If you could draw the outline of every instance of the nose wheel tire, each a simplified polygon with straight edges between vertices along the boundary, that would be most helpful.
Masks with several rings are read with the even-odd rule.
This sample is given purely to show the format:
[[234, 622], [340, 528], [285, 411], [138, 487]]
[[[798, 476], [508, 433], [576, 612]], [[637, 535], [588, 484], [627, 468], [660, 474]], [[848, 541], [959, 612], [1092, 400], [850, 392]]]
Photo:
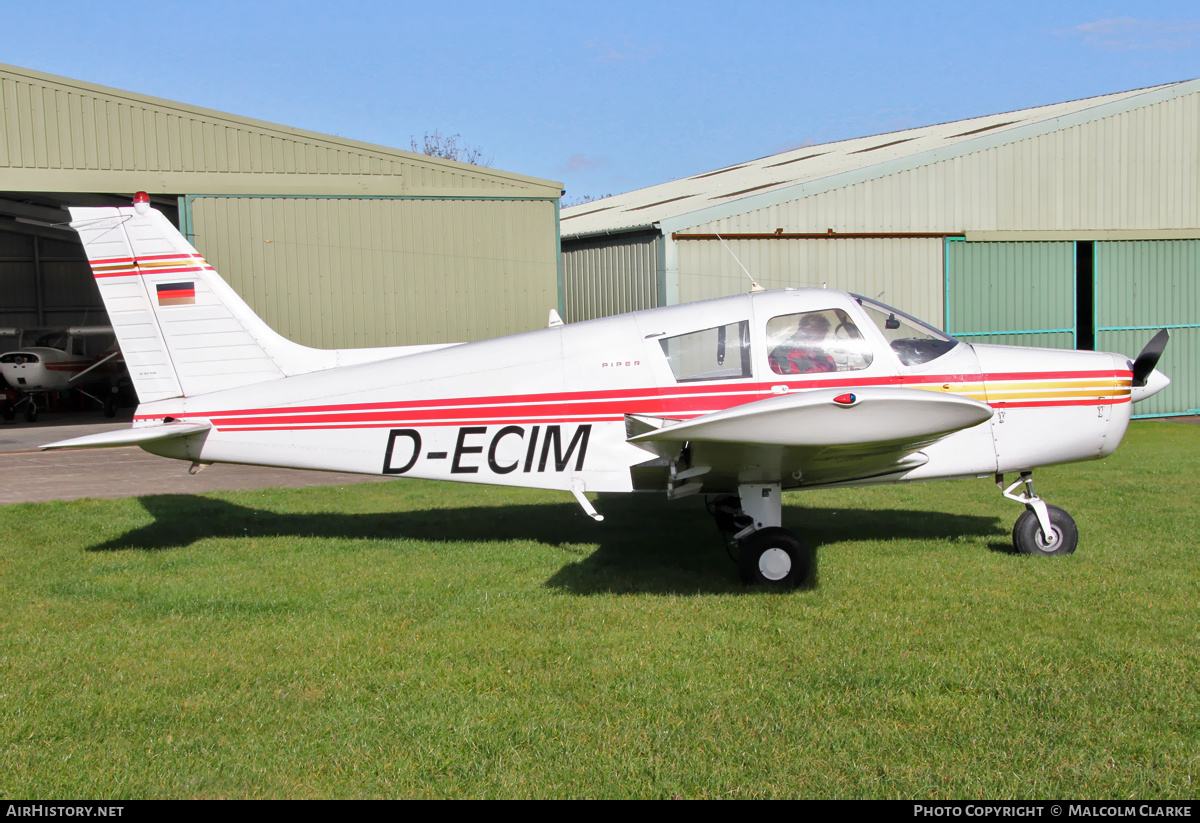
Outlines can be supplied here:
[[810, 547], [792, 532], [779, 527], [769, 527], [757, 531], [740, 540], [738, 564], [744, 582], [750, 585], [759, 585], [777, 588], [793, 588], [809, 577], [813, 563], [813, 553]]
[[1022, 554], [1044, 556], [1069, 554], [1074, 552], [1078, 543], [1078, 530], [1074, 520], [1066, 511], [1056, 506], [1048, 505], [1047, 509], [1051, 525], [1051, 535], [1047, 536], [1044, 532], [1034, 511], [1027, 509], [1018, 517], [1013, 530], [1013, 545], [1017, 552]]

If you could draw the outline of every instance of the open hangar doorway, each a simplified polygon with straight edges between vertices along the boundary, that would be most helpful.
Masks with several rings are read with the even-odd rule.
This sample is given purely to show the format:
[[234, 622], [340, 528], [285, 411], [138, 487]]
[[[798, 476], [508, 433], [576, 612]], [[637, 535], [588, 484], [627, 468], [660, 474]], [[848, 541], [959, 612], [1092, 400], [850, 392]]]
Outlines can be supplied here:
[[[45, 346], [65, 350], [71, 357], [71, 362], [62, 366], [82, 372], [88, 364], [104, 358], [116, 345], [112, 335], [94, 333], [95, 328], [111, 326], [76, 231], [70, 229], [68, 206], [124, 206], [132, 202], [129, 194], [41, 192], [0, 192], [0, 357], [33, 347]], [[22, 413], [29, 422], [37, 421], [41, 414], [63, 412], [112, 413], [113, 409], [133, 407], [138, 402], [123, 364], [118, 356], [65, 389], [29, 393], [0, 379], [0, 411], [5, 422]], [[178, 197], [157, 194], [151, 202], [178, 226]], [[90, 334], [68, 334], [69, 330], [92, 330]]]

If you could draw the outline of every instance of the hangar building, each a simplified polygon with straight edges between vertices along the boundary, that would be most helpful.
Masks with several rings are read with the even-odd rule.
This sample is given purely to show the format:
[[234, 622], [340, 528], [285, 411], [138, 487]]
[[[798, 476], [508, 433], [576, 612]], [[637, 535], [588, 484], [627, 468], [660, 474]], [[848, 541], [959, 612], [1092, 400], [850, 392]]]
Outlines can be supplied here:
[[[129, 205], [133, 193], [143, 189], [241, 295], [276, 330], [299, 343], [320, 347], [386, 346], [480, 339], [545, 326], [547, 310], [559, 306], [558, 205], [560, 183], [295, 129], [0, 64], [0, 327], [19, 328], [108, 324], [76, 234], [65, 226], [65, 205]], [[16, 343], [0, 337], [0, 351]]]
[[565, 317], [571, 320], [745, 292], [750, 284], [738, 261], [765, 287], [827, 286], [879, 298], [969, 341], [1116, 351], [1135, 356], [1158, 328], [1169, 327], [1173, 338], [1159, 366], [1174, 379], [1171, 387], [1137, 407], [1152, 415], [1200, 413], [1200, 79], [1168, 85], [803, 148], [565, 209], [561, 216]]

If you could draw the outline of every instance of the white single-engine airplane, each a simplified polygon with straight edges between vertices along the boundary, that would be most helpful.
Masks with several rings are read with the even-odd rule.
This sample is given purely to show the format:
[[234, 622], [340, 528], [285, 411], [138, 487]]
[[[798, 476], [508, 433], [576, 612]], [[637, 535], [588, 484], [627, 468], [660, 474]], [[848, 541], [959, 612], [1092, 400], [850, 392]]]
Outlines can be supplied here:
[[[32, 346], [23, 346], [23, 339], [30, 329], [0, 329], [0, 335], [18, 337], [18, 349], [0, 355], [0, 375], [20, 396], [16, 403], [9, 403], [7, 398], [0, 407], [0, 416], [10, 421], [20, 409], [28, 423], [36, 422], [38, 415], [37, 395], [74, 389], [100, 405], [106, 418], [115, 416], [117, 387], [111, 380], [113, 370], [121, 354], [115, 346], [98, 356], [89, 356], [85, 351], [84, 342], [87, 337], [113, 337], [113, 328], [105, 326], [74, 326], [56, 331], [40, 330]], [[103, 399], [83, 389], [83, 385], [107, 380], [107, 391]]]
[[[1017, 550], [1030, 554], [1072, 553], [1079, 537], [1071, 516], [1034, 495], [1031, 472], [1037, 466], [1104, 457], [1117, 449], [1129, 423], [1131, 403], [1152, 395], [1170, 382], [1154, 368], [1167, 339], [1163, 330], [1133, 363], [1121, 354], [965, 344], [876, 301], [822, 288], [766, 291], [563, 325], [553, 312], [550, 328], [474, 343], [380, 349], [314, 350], [290, 342], [269, 329], [141, 193], [132, 208], [70, 209], [141, 401], [131, 429], [62, 441], [42, 448], [138, 445], [152, 453], [203, 465], [226, 462], [568, 490], [591, 517], [601, 520], [585, 493], [657, 490], [674, 499], [694, 494], [719, 495], [714, 509], [748, 583], [793, 586], [809, 574], [813, 552], [781, 523], [782, 490], [993, 476], [1006, 496], [1026, 506], [1012, 534]], [[1021, 478], [1006, 488], [1003, 474], [1016, 472]]]

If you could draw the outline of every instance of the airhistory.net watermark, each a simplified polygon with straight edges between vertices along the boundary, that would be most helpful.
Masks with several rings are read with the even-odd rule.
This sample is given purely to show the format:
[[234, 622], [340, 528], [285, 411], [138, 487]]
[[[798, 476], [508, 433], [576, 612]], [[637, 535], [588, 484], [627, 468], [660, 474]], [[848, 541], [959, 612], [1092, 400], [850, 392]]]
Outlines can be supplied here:
[[5, 814], [6, 817], [66, 817], [94, 818], [122, 817], [124, 806], [112, 806], [29, 803], [18, 804], [8, 803]]

